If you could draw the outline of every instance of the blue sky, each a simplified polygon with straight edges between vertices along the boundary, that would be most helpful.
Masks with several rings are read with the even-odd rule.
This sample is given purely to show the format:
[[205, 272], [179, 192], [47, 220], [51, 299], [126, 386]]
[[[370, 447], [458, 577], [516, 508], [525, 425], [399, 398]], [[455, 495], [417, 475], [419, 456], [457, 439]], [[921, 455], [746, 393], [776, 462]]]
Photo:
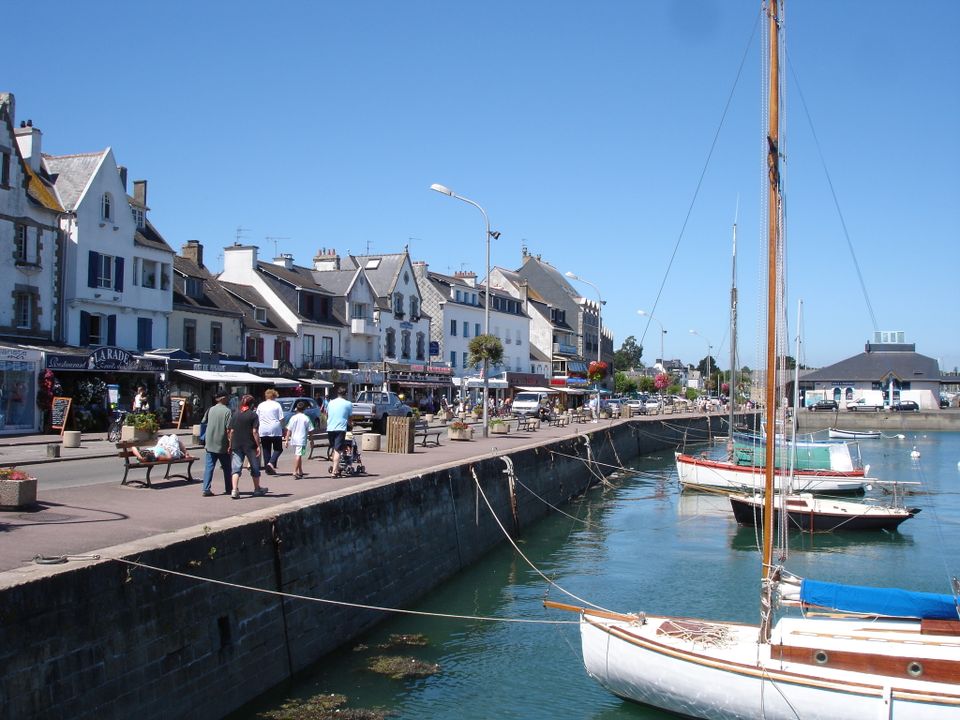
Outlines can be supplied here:
[[[110, 146], [133, 179], [148, 179], [151, 219], [175, 250], [190, 238], [203, 241], [210, 266], [243, 227], [242, 241], [259, 245], [264, 256], [286, 251], [306, 265], [320, 247], [353, 253], [410, 251], [437, 271], [485, 270], [482, 216], [472, 207], [428, 190], [437, 181], [483, 205], [501, 236], [492, 246], [492, 264], [517, 268], [522, 248], [599, 285], [617, 348], [627, 335], [643, 336], [646, 362], [659, 355], [660, 331], [636, 310], [650, 310], [666, 330], [665, 355], [696, 363], [706, 354], [708, 340], [722, 367], [727, 368], [731, 228], [739, 198], [740, 361], [756, 368], [761, 147], [759, 2], [753, 0], [647, 1], [328, 2], [80, 3], [55, 0], [18, 9], [20, 31], [8, 34], [1, 89], [16, 94], [18, 119], [34, 119], [48, 154], [90, 152]], [[789, 293], [791, 309], [804, 299], [802, 360], [816, 367], [859, 353], [875, 329], [825, 173], [827, 168], [879, 330], [900, 330], [946, 370], [960, 366], [958, 243], [960, 239], [960, 43], [960, 3], [811, 0], [787, 8]]]

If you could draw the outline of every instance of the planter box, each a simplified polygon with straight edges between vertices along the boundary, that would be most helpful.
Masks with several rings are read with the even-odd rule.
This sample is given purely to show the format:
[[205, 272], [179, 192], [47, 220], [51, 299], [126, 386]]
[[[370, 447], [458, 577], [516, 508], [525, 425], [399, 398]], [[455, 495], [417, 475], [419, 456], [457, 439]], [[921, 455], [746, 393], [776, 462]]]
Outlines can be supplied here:
[[34, 477], [29, 479], [16, 481], [0, 480], [0, 507], [11, 508], [18, 508], [30, 506], [36, 504], [38, 480]]
[[147, 431], [138, 430], [132, 426], [125, 425], [121, 427], [121, 441], [126, 442], [133, 442], [139, 445], [145, 445], [150, 442], [155, 438], [155, 434]]
[[492, 434], [509, 434], [509, 425], [506, 423], [498, 423], [489, 425], [489, 432]]
[[448, 428], [448, 438], [451, 440], [468, 441], [472, 440], [472, 428], [460, 429]]

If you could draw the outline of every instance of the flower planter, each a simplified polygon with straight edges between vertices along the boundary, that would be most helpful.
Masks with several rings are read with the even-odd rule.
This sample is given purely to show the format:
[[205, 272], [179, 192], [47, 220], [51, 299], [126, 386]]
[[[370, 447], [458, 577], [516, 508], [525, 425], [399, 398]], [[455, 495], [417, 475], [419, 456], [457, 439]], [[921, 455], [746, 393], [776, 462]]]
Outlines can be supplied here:
[[470, 428], [461, 429], [453, 428], [448, 428], [448, 440], [468, 441], [472, 440], [472, 429]]
[[139, 445], [151, 442], [156, 437], [154, 433], [142, 430], [138, 430], [133, 426], [125, 425], [121, 427], [121, 441], [126, 442], [133, 442]]
[[500, 422], [502, 423], [490, 424], [489, 427], [489, 432], [492, 434], [508, 434], [509, 430], [509, 424]]
[[0, 507], [7, 508], [20, 508], [35, 505], [37, 500], [37, 490], [38, 482], [37, 478], [28, 478], [24, 480], [0, 480]]

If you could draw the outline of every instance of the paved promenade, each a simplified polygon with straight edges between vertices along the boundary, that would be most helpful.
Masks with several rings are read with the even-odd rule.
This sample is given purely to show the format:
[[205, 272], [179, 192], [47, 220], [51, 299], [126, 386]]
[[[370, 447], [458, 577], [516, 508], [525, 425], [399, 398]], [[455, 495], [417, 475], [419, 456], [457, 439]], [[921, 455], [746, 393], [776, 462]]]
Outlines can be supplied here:
[[[292, 475], [293, 455], [286, 450], [280, 460], [280, 473], [274, 476], [262, 475], [261, 482], [270, 489], [265, 497], [251, 497], [252, 483], [247, 473], [240, 479], [241, 499], [235, 500], [224, 493], [222, 474], [217, 470], [213, 483], [214, 497], [202, 498], [200, 487], [204, 464], [204, 449], [191, 445], [190, 452], [198, 457], [192, 468], [198, 482], [187, 483], [180, 479], [162, 480], [162, 468], [153, 469], [153, 488], [119, 484], [123, 476], [122, 461], [103, 433], [83, 435], [80, 448], [60, 448], [61, 458], [48, 458], [48, 444], [60, 445], [56, 434], [0, 438], [0, 466], [15, 465], [39, 478], [38, 507], [31, 510], [0, 510], [0, 587], [16, 582], [24, 574], [16, 570], [36, 565], [34, 558], [97, 554], [110, 555], [106, 548], [254, 512], [258, 517], [284, 506], [315, 502], [327, 495], [349, 492], [449, 465], [459, 465], [471, 459], [497, 456], [520, 447], [534, 446], [563, 437], [602, 430], [626, 420], [603, 420], [557, 428], [544, 425], [532, 432], [511, 430], [509, 435], [493, 435], [485, 439], [475, 431], [473, 442], [451, 441], [442, 433], [440, 446], [416, 446], [413, 454], [397, 454], [371, 450], [361, 453], [367, 475], [334, 479], [327, 475], [328, 461], [317, 459], [303, 462], [307, 477], [297, 480]], [[45, 485], [45, 481], [65, 481], [83, 473], [94, 476], [94, 481], [79, 485], [63, 482]], [[178, 431], [185, 445], [191, 444], [190, 430]], [[85, 562], [73, 558], [68, 565]], [[142, 478], [143, 470], [130, 475]], [[180, 464], [174, 472], [186, 468]]]

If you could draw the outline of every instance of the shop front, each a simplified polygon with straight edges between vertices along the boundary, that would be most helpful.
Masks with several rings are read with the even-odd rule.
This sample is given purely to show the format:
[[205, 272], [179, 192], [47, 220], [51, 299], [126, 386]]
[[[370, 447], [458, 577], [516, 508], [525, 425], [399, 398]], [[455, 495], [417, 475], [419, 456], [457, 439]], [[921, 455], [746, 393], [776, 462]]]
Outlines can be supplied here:
[[73, 352], [46, 352], [44, 362], [46, 369], [53, 373], [53, 382], [59, 386], [58, 394], [72, 398], [70, 426], [84, 432], [104, 431], [109, 423], [112, 405], [127, 409], [132, 408], [132, 401], [138, 387], [143, 386], [146, 390], [150, 408], [156, 410], [162, 406], [165, 393], [164, 380], [167, 362], [163, 359], [137, 356], [122, 348], [108, 346], [96, 348], [91, 353], [80, 350]]
[[42, 364], [42, 353], [38, 351], [8, 346], [0, 346], [0, 434], [9, 434], [33, 432], [39, 428], [40, 415], [36, 400], [38, 378]]
[[452, 379], [452, 369], [448, 366], [412, 364], [384, 363], [386, 376], [385, 380], [390, 391], [394, 392], [410, 407], [417, 408], [424, 412], [434, 412], [441, 406], [441, 397], [449, 402], [452, 397], [453, 384]]

